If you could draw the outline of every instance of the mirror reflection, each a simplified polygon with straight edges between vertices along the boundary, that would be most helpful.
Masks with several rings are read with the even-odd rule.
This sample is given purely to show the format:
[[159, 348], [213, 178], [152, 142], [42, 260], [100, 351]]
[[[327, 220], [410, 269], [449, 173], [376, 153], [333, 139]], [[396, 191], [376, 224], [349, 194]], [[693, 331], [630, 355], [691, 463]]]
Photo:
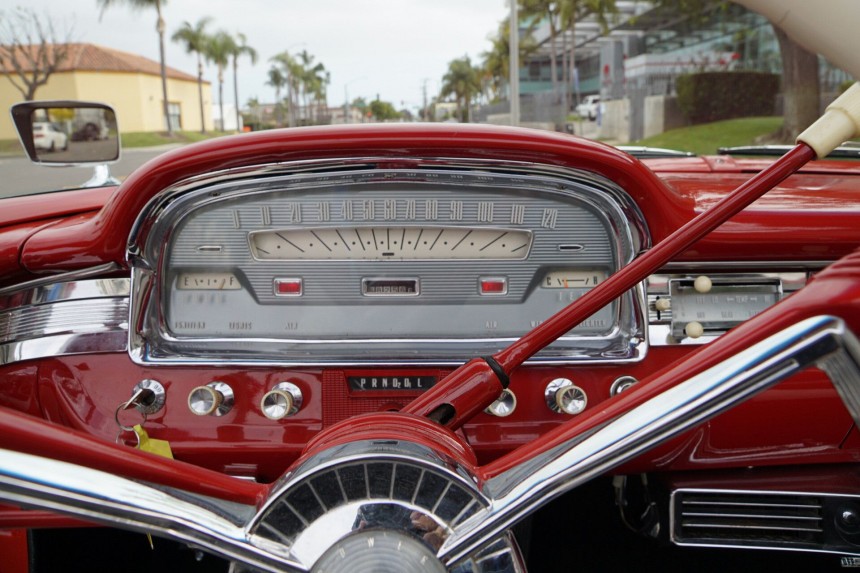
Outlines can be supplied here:
[[55, 107], [33, 110], [31, 117], [33, 137], [37, 159], [42, 162], [67, 164], [108, 162], [118, 158], [119, 150], [119, 143], [116, 117], [112, 110], [102, 108], [82, 107]]

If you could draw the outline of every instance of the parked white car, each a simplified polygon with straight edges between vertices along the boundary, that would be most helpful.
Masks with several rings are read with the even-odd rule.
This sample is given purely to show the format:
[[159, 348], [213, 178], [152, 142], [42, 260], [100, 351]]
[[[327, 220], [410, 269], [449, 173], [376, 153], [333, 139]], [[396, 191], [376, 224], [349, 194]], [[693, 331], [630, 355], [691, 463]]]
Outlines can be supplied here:
[[589, 95], [584, 97], [582, 101], [576, 106], [575, 111], [579, 116], [591, 120], [596, 120], [598, 112], [598, 108], [600, 103], [600, 95]]
[[68, 136], [48, 122], [37, 122], [33, 124], [33, 133], [35, 148], [49, 151], [64, 150], [68, 149]]

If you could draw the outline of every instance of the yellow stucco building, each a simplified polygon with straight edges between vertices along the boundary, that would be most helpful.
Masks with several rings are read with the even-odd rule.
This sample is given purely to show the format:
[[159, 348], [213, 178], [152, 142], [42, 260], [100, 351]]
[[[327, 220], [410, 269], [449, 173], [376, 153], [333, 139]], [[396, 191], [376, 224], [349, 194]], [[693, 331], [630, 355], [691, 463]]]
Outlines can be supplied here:
[[[35, 99], [42, 100], [70, 99], [106, 103], [115, 109], [121, 132], [162, 131], [166, 129], [163, 113], [160, 63], [141, 56], [92, 44], [70, 44], [66, 58], [44, 86], [37, 89]], [[201, 125], [197, 78], [168, 66], [167, 71], [168, 104], [172, 122], [179, 130], [200, 131]], [[0, 64], [0, 139], [18, 138], [7, 110], [12, 104], [23, 101], [23, 97], [6, 76], [15, 74], [7, 65]], [[206, 130], [213, 130], [211, 84], [203, 81], [203, 114]]]

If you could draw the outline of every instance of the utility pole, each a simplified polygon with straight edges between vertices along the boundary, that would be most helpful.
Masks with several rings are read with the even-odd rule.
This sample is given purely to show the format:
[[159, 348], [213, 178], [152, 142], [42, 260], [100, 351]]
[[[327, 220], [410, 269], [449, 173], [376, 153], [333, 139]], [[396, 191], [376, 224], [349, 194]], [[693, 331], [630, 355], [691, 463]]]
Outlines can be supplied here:
[[423, 94], [423, 105], [421, 115], [421, 119], [426, 122], [429, 121], [429, 114], [427, 98], [427, 86], [428, 78], [423, 78], [423, 86], [422, 90]]
[[518, 5], [518, 0], [510, 0], [510, 16], [509, 69], [510, 106], [511, 126], [518, 126], [520, 122], [519, 71]]

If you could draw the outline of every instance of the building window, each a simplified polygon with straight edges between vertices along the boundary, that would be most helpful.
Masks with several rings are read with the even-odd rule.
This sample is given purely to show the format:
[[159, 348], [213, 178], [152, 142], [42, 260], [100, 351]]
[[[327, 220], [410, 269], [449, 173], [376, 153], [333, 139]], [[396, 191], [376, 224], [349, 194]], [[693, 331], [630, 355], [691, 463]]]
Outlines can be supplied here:
[[181, 104], [174, 102], [168, 102], [168, 117], [170, 124], [170, 128], [173, 130], [180, 130], [182, 126], [181, 117]]

